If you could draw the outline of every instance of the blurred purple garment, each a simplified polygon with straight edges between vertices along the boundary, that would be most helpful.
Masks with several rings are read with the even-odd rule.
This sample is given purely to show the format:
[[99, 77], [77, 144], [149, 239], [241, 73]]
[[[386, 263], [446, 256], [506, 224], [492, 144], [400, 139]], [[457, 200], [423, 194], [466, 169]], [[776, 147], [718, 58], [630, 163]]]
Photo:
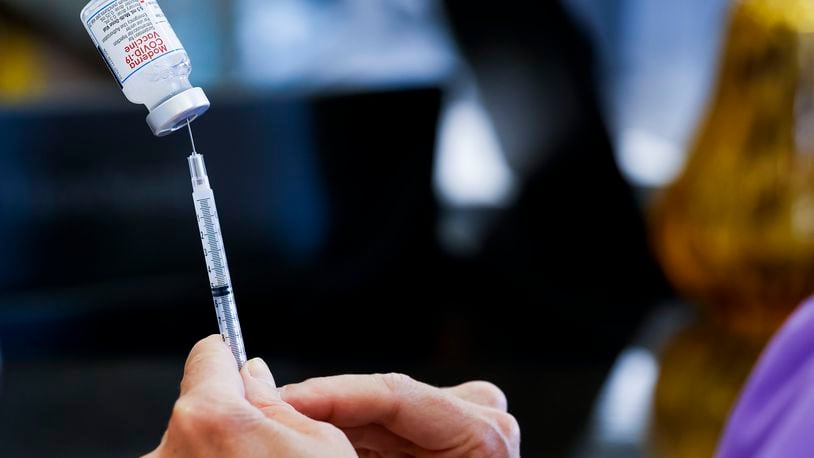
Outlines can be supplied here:
[[746, 457], [814, 457], [814, 298], [808, 298], [771, 340], [752, 373], [728, 422], [717, 453], [719, 458]]

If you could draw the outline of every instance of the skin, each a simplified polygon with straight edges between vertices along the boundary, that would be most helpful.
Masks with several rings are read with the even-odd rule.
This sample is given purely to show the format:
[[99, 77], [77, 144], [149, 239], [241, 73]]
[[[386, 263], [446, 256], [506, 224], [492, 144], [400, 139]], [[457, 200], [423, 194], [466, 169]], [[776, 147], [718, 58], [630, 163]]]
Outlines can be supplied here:
[[158, 448], [146, 456], [150, 458], [181, 457], [309, 457], [328, 456], [341, 458], [357, 456], [345, 435], [337, 428], [327, 423], [313, 420], [296, 411], [292, 406], [281, 400], [272, 375], [265, 363], [259, 359], [250, 360], [239, 373], [231, 353], [218, 334], [199, 341], [192, 350], [186, 362], [180, 396], [174, 406], [167, 430]]
[[486, 382], [473, 382], [441, 390], [399, 374], [351, 375], [313, 379], [278, 389], [267, 365], [260, 359], [250, 360], [239, 373], [234, 359], [219, 335], [214, 335], [197, 342], [187, 359], [179, 397], [174, 406], [167, 430], [158, 448], [146, 456], [150, 458], [182, 457], [409, 457], [486, 457], [509, 458], [519, 457], [520, 432], [517, 423], [506, 411], [506, 398], [498, 388]]
[[314, 379], [281, 388], [282, 399], [302, 413], [316, 420], [328, 422], [342, 429], [361, 457], [425, 457], [429, 458], [476, 457], [519, 458], [520, 431], [516, 420], [506, 412], [507, 404], [504, 394], [495, 386], [486, 382], [471, 382], [456, 387], [441, 389], [416, 381], [403, 374], [375, 374], [371, 375], [347, 375]]

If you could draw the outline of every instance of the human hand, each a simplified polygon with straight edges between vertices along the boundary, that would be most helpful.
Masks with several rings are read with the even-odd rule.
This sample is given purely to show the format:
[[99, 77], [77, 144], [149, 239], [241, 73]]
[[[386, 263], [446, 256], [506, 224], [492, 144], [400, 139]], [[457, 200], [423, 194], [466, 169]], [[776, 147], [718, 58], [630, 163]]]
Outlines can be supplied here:
[[342, 429], [361, 457], [374, 456], [398, 457], [407, 456], [440, 458], [445, 457], [487, 457], [510, 458], [519, 457], [520, 430], [516, 421], [507, 411], [506, 398], [497, 386], [484, 382], [471, 382], [452, 388], [438, 389], [400, 374], [371, 375], [348, 375], [314, 379], [280, 388], [282, 399], [302, 413], [315, 420], [328, 422]]
[[234, 358], [220, 336], [214, 335], [202, 340], [195, 345], [187, 360], [181, 385], [181, 394], [174, 406], [167, 430], [158, 448], [146, 457], [150, 458], [185, 457], [356, 457], [353, 448], [343, 433], [333, 425], [313, 420], [298, 412], [280, 398], [273, 377], [266, 364], [260, 359], [251, 360], [238, 372]]

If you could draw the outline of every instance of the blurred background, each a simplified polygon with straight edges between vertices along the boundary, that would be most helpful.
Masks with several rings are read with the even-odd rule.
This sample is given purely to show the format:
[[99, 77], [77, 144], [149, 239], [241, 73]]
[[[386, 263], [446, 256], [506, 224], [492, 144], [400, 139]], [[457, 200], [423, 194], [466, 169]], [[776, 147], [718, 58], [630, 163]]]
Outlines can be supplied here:
[[[445, 0], [166, 0], [160, 3], [193, 61], [192, 83], [205, 88], [213, 108], [193, 125], [218, 201], [247, 351], [269, 361], [279, 384], [335, 373], [399, 371], [438, 386], [485, 378], [503, 387], [523, 432], [523, 456], [710, 456], [736, 394], [767, 339], [814, 286], [814, 146], [808, 124], [814, 121], [814, 16], [803, 0], [612, 0], [511, 1]], [[78, 20], [84, 0], [0, 0], [0, 372], [0, 456], [133, 456], [157, 446], [175, 398], [185, 356], [196, 340], [217, 331], [199, 246], [187, 166], [188, 138], [180, 134], [155, 139], [144, 122], [145, 107], [128, 104]]]

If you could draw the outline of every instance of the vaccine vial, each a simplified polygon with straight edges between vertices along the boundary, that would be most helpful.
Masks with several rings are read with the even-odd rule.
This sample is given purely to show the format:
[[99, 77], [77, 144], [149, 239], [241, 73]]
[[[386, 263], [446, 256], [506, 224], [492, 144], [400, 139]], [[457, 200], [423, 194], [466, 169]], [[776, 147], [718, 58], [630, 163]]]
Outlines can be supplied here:
[[129, 101], [146, 106], [149, 111], [146, 121], [156, 136], [163, 136], [183, 127], [206, 111], [211, 104], [202, 89], [191, 85], [189, 79], [191, 68], [189, 57], [161, 9], [156, 0], [92, 0], [81, 11], [81, 20], [103, 59]]

